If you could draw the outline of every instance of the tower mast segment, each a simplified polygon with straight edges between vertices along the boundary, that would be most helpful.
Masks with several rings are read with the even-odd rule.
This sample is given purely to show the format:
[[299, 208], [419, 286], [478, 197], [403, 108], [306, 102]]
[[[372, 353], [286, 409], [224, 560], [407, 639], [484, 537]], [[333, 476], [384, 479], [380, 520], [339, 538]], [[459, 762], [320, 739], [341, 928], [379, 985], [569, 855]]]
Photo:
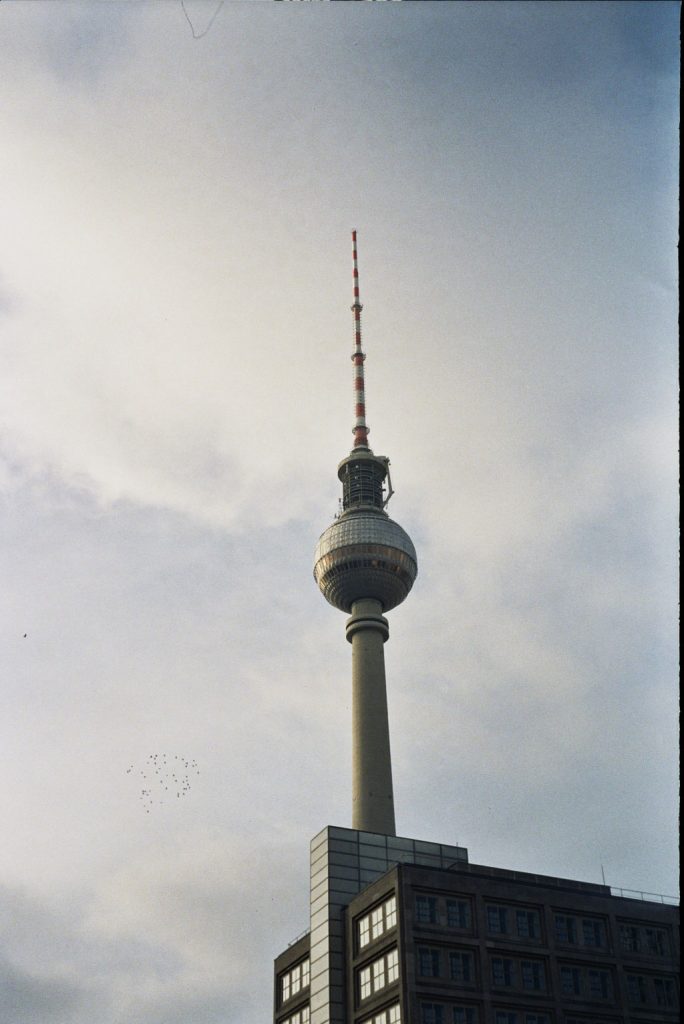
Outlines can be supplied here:
[[356, 230], [352, 230], [353, 285], [353, 303], [351, 307], [354, 317], [354, 351], [352, 355], [352, 359], [354, 366], [354, 388], [356, 421], [353, 430], [354, 436], [354, 447], [368, 447], [368, 430], [365, 419], [365, 386], [364, 369], [365, 355], [362, 350], [361, 337], [361, 312], [363, 307], [360, 301], [359, 290], [358, 259], [357, 251]]
[[[395, 835], [395, 822], [383, 645], [389, 636], [389, 625], [383, 613], [399, 605], [409, 593], [417, 573], [416, 551], [408, 535], [384, 510], [392, 490], [388, 473], [389, 459], [375, 455], [368, 446], [368, 430], [365, 417], [364, 354], [362, 350], [356, 231], [352, 231], [354, 343], [353, 353], [355, 406], [354, 445], [352, 451], [338, 466], [338, 476], [343, 486], [342, 513], [320, 537], [315, 553], [314, 578], [328, 602], [351, 615], [346, 624], [346, 636], [352, 647], [352, 828], [387, 835]], [[386, 478], [390, 490], [387, 498], [383, 497]]]

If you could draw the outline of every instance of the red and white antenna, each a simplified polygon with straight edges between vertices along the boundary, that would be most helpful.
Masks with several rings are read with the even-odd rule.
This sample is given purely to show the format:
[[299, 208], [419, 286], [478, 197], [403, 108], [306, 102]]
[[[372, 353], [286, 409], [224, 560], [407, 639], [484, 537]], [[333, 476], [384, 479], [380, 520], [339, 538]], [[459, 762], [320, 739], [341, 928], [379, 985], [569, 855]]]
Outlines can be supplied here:
[[354, 374], [355, 424], [353, 428], [354, 438], [354, 448], [361, 447], [368, 448], [368, 430], [365, 417], [364, 355], [361, 345], [361, 314], [362, 306], [359, 296], [359, 287], [356, 230], [352, 230], [353, 282], [353, 303], [351, 307], [354, 318], [354, 351], [352, 355]]

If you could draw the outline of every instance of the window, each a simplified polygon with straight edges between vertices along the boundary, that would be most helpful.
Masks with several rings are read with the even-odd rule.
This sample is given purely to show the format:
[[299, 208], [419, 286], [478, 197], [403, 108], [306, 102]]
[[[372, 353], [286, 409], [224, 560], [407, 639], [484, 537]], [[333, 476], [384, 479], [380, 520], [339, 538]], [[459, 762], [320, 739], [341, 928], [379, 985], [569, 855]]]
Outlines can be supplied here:
[[453, 1024], [477, 1024], [477, 1012], [474, 1007], [464, 1006], [453, 1006]]
[[581, 972], [579, 968], [569, 967], [561, 967], [560, 971], [561, 981], [561, 987], [563, 995], [581, 995]]
[[644, 928], [645, 947], [645, 951], [651, 954], [659, 956], [663, 956], [667, 955], [669, 948], [665, 931], [661, 929], [653, 928]]
[[487, 927], [489, 932], [495, 934], [508, 934], [508, 912], [506, 907], [487, 906]]
[[437, 901], [435, 897], [420, 896], [416, 896], [416, 922], [423, 924], [434, 924], [438, 922], [437, 913]]
[[445, 1008], [442, 1004], [421, 1002], [421, 1020], [422, 1024], [446, 1024], [444, 1012]]
[[359, 971], [358, 978], [360, 999], [364, 1000], [398, 979], [399, 973], [398, 950], [394, 948]]
[[603, 922], [597, 919], [588, 919], [586, 918], [582, 920], [582, 933], [584, 946], [600, 948], [605, 947], [606, 943], [605, 936], [605, 928]]
[[577, 944], [577, 936], [575, 919], [569, 915], [555, 914], [555, 933], [557, 942], [565, 944]]
[[511, 987], [514, 983], [514, 965], [512, 959], [496, 957], [492, 959], [492, 981], [494, 985]]
[[401, 1024], [401, 1017], [400, 1004], [397, 1003], [386, 1011], [387, 1024]]
[[626, 925], [620, 925], [620, 943], [623, 951], [630, 952], [638, 952], [640, 948], [639, 937], [639, 929], [635, 927]]
[[627, 979], [628, 999], [630, 1003], [635, 1004], [646, 1003], [648, 999], [647, 981], [645, 977], [638, 975], [628, 974]]
[[287, 1001], [309, 985], [310, 960], [307, 958], [281, 976], [281, 999], [284, 1004]]
[[396, 926], [397, 917], [396, 902], [397, 897], [393, 896], [358, 920], [358, 934], [359, 948], [363, 948], [392, 928]]
[[364, 1020], [361, 1024], [401, 1024], [400, 1006], [398, 1003]]
[[310, 1020], [310, 1011], [308, 1006], [306, 1006], [285, 1020], [282, 1024], [309, 1024]]
[[547, 1014], [534, 1014], [526, 1013], [524, 1017], [524, 1024], [549, 1024], [549, 1018]]
[[450, 979], [460, 984], [466, 984], [474, 982], [473, 957], [471, 952], [449, 951], [449, 961]]
[[654, 978], [653, 982], [657, 1006], [673, 1008], [676, 1006], [676, 996], [674, 983], [673, 979], [663, 978]]
[[612, 989], [611, 978], [609, 972], [605, 970], [590, 970], [588, 971], [589, 991], [591, 999], [609, 1000], [612, 996]]
[[518, 1014], [513, 1011], [501, 1011], [497, 1010], [495, 1016], [495, 1024], [518, 1024]]
[[447, 900], [446, 904], [447, 914], [447, 925], [451, 928], [466, 929], [470, 928], [471, 916], [469, 902], [465, 900]]
[[516, 910], [516, 925], [518, 937], [538, 939], [541, 933], [539, 915], [537, 911]]
[[522, 985], [524, 989], [536, 991], [542, 991], [546, 989], [544, 964], [537, 961], [531, 961], [523, 960], [521, 963], [521, 969]]
[[623, 951], [638, 953], [645, 955], [663, 957], [669, 955], [670, 949], [667, 933], [665, 929], [655, 927], [620, 924], [619, 928], [620, 944]]
[[373, 991], [376, 992], [385, 987], [387, 983], [386, 978], [386, 962], [384, 956], [372, 964]]
[[440, 977], [440, 954], [439, 950], [425, 947], [418, 947], [418, 974], [422, 977]]

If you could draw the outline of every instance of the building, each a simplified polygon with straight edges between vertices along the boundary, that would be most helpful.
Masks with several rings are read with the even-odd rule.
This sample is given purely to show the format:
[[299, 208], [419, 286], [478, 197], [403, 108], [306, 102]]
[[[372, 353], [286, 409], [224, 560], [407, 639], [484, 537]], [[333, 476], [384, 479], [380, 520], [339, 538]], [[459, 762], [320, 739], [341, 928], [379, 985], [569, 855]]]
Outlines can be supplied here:
[[466, 849], [328, 826], [311, 842], [311, 928], [275, 960], [274, 1024], [317, 1024], [321, 1021], [350, 1024], [653, 1024], [679, 1020], [679, 912], [677, 906], [613, 893], [608, 886], [469, 864]]
[[275, 959], [274, 1024], [655, 1024], [679, 1019], [679, 907], [613, 891], [607, 886], [470, 864], [466, 848], [398, 837], [395, 830], [383, 647], [390, 634], [384, 614], [407, 597], [417, 573], [416, 553], [408, 535], [384, 511], [392, 491], [387, 458], [375, 456], [368, 446], [355, 231], [353, 236], [355, 441], [353, 450], [337, 469], [343, 488], [342, 512], [318, 541], [313, 575], [329, 603], [350, 614], [345, 631], [352, 648], [352, 828], [325, 827], [310, 843], [310, 929]]

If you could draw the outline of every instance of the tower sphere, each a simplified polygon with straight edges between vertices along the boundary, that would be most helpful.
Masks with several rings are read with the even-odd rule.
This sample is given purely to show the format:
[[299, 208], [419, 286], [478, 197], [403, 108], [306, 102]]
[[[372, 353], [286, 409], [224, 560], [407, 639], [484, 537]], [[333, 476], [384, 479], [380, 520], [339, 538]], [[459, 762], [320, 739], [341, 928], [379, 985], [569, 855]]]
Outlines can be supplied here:
[[400, 604], [407, 596], [417, 575], [417, 559], [414, 546], [407, 533], [381, 510], [353, 510], [344, 513], [322, 534], [316, 547], [314, 563], [314, 578], [327, 601], [338, 609], [350, 613], [355, 601], [372, 598], [380, 602], [385, 613]]

